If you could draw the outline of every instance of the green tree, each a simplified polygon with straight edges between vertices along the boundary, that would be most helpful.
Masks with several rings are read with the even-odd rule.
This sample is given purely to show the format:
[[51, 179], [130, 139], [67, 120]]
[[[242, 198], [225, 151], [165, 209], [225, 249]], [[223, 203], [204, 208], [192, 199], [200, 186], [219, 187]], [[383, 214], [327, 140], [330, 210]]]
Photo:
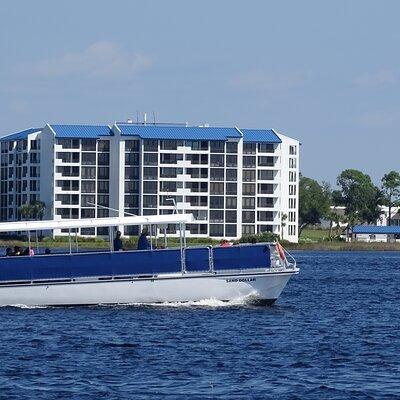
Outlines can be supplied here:
[[304, 227], [320, 223], [321, 218], [327, 214], [330, 206], [330, 196], [326, 186], [325, 187], [321, 186], [318, 182], [310, 178], [301, 176], [299, 183], [299, 237]]
[[349, 226], [353, 226], [357, 223], [371, 223], [376, 221], [379, 217], [381, 213], [379, 206], [382, 198], [381, 192], [373, 183], [369, 175], [365, 174], [360, 171], [353, 169], [346, 169], [337, 177], [337, 183], [342, 192], [343, 204], [346, 207], [345, 214], [349, 222]]
[[21, 218], [25, 219], [26, 220], [30, 219], [32, 217], [33, 209], [31, 204], [24, 204], [19, 207], [19, 211]]
[[387, 225], [391, 226], [391, 210], [397, 200], [398, 202], [400, 195], [400, 176], [399, 172], [395, 171], [391, 171], [384, 175], [381, 181], [382, 183], [382, 190], [384, 202], [389, 208], [388, 219]]
[[42, 220], [43, 218], [46, 206], [44, 202], [40, 201], [37, 200], [37, 201], [31, 203], [32, 209], [32, 216], [37, 220]]

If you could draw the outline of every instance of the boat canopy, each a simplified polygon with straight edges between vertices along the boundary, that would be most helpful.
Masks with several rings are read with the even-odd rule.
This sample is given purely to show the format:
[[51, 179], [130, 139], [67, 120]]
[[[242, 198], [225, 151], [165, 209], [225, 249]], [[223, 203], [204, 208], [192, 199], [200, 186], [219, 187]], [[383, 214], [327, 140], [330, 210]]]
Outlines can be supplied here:
[[124, 226], [141, 225], [148, 226], [152, 225], [185, 224], [195, 221], [192, 214], [170, 214], [168, 215], [140, 216], [116, 217], [85, 219], [73, 219], [53, 220], [31, 221], [4, 222], [0, 224], [0, 232], [36, 231], [58, 229], [90, 228], [91, 227], [103, 227]]

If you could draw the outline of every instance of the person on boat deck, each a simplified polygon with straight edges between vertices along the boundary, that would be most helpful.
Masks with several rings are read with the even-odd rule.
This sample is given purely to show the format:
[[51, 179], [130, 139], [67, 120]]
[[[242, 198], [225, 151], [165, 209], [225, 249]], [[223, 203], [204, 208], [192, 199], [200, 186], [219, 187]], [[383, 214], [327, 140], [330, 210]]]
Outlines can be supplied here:
[[6, 256], [12, 256], [13, 254], [13, 252], [11, 248], [9, 246], [6, 250]]
[[22, 250], [21, 247], [17, 246], [15, 246], [14, 249], [13, 254], [11, 255], [16, 256], [20, 256], [22, 254]]
[[147, 230], [145, 229], [143, 229], [141, 234], [139, 237], [138, 241], [137, 250], [146, 250], [150, 249], [150, 244], [147, 238]]
[[113, 242], [114, 251], [124, 251], [123, 244], [121, 237], [121, 232], [119, 231], [117, 231], [116, 236]]

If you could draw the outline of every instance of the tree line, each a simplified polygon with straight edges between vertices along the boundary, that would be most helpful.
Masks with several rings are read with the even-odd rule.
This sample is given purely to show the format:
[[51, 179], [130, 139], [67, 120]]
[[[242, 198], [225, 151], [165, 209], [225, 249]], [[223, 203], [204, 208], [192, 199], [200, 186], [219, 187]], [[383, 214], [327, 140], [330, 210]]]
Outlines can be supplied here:
[[[334, 223], [338, 226], [342, 222], [351, 227], [357, 224], [361, 224], [365, 223], [370, 224], [375, 223], [382, 213], [380, 206], [383, 205], [388, 206], [389, 212], [387, 224], [391, 226], [391, 215], [393, 207], [400, 205], [400, 173], [396, 171], [391, 171], [383, 176], [379, 187], [372, 182], [370, 176], [358, 170], [352, 169], [345, 169], [337, 178], [337, 183], [338, 189], [332, 189], [330, 185], [326, 182], [318, 183], [317, 181], [307, 177], [301, 176], [299, 183], [299, 235], [305, 227], [321, 223], [321, 218], [330, 221], [330, 237]], [[337, 212], [332, 206], [345, 206], [344, 215]]]

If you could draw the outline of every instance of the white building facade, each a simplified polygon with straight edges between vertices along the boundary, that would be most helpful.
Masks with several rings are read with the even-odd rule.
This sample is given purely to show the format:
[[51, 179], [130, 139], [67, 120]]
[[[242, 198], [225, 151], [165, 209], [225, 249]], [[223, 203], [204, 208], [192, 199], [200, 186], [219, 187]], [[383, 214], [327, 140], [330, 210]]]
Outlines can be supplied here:
[[[93, 218], [110, 216], [171, 214], [175, 211], [194, 214], [196, 221], [187, 226], [186, 236], [236, 239], [248, 235], [271, 232], [289, 241], [298, 242], [298, 228], [299, 142], [273, 130], [263, 130], [188, 126], [184, 125], [116, 123], [112, 126], [102, 125], [48, 125], [40, 129], [30, 129], [0, 138], [1, 146], [1, 221], [21, 219], [18, 210], [21, 205], [37, 200], [43, 201], [46, 205], [45, 218], [53, 219], [74, 218]], [[82, 228], [78, 233], [82, 235], [106, 235], [106, 231], [100, 228]], [[127, 235], [138, 235], [136, 228], [132, 227], [123, 232]], [[176, 235], [176, 226], [168, 226], [167, 233], [172, 236]]]

